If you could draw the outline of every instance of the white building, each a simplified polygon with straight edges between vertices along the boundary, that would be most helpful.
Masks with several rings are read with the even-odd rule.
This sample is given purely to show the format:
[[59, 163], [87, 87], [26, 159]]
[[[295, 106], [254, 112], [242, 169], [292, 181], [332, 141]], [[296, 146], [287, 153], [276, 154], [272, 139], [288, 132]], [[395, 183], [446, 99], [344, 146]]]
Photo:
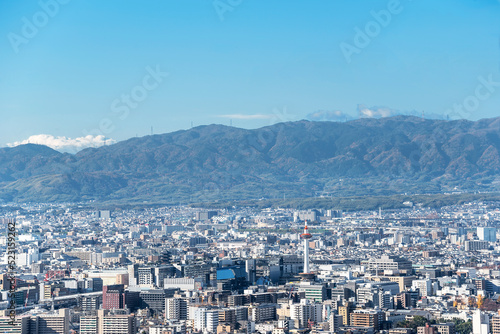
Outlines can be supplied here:
[[322, 312], [323, 306], [319, 303], [314, 303], [307, 299], [302, 299], [299, 304], [294, 304], [290, 305], [290, 318], [294, 320], [295, 326], [298, 328], [302, 328], [307, 327], [308, 320], [315, 322], [322, 322]]
[[217, 310], [208, 310], [206, 313], [206, 325], [205, 329], [209, 332], [212, 333], [216, 333], [217, 331], [217, 327], [219, 323], [219, 311]]
[[490, 242], [496, 242], [496, 228], [490, 227], [477, 227], [477, 235], [480, 240], [482, 240]]
[[165, 278], [163, 281], [163, 287], [167, 289], [168, 288], [178, 288], [183, 291], [187, 291], [198, 290], [202, 287], [203, 287], [203, 283], [201, 278]]
[[81, 317], [80, 318], [80, 334], [96, 334], [98, 331], [98, 317], [96, 316], [83, 316]]
[[193, 309], [191, 313], [194, 321], [194, 326], [195, 330], [206, 331], [210, 333], [216, 333], [219, 322], [218, 323], [219, 318], [219, 314], [218, 310], [211, 310], [204, 307], [198, 307]]
[[489, 317], [486, 313], [482, 313], [479, 309], [474, 312], [472, 321], [473, 323], [473, 334], [489, 334]]
[[419, 291], [419, 296], [424, 297], [426, 297], [432, 295], [432, 283], [430, 279], [419, 279], [421, 280], [416, 280], [412, 281], [412, 289], [416, 290], [417, 288]]

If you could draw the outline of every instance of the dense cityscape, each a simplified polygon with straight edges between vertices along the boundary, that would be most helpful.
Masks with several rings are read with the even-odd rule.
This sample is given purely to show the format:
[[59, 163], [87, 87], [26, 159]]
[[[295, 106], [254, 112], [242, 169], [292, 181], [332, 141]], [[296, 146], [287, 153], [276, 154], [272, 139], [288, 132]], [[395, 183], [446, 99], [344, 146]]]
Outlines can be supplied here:
[[[406, 209], [351, 212], [336, 210], [300, 210], [277, 208], [260, 209], [237, 207], [215, 210], [179, 206], [152, 208], [96, 210], [73, 204], [25, 204], [19, 207], [3, 206], [0, 270], [1, 308], [0, 333], [76, 333], [85, 334], [138, 333], [161, 334], [210, 333], [375, 333], [408, 334], [412, 333], [475, 334], [500, 333], [500, 275], [499, 246], [496, 235], [500, 214], [500, 203], [471, 203], [430, 210], [417, 203], [405, 202]], [[7, 226], [16, 226], [16, 259], [14, 268], [9, 267]], [[12, 304], [15, 304], [15, 328], [11, 322]]]

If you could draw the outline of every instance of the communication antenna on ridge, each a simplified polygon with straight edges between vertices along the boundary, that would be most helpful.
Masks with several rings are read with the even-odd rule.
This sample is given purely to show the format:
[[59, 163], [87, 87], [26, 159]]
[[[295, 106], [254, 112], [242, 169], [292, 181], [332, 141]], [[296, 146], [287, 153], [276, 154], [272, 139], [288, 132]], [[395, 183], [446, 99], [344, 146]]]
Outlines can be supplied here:
[[230, 119], [230, 126], [232, 126], [232, 119]]
[[153, 126], [151, 126], [151, 135], [153, 135]]
[[193, 121], [191, 121], [191, 128], [193, 128]]

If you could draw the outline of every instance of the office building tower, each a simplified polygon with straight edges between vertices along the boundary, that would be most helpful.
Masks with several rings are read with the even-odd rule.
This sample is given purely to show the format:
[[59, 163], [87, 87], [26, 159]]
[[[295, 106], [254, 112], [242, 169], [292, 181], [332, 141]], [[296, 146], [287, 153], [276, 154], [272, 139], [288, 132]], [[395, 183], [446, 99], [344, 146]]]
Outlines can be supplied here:
[[496, 242], [496, 228], [490, 227], [477, 227], [477, 235], [480, 241], [481, 240], [491, 242]]

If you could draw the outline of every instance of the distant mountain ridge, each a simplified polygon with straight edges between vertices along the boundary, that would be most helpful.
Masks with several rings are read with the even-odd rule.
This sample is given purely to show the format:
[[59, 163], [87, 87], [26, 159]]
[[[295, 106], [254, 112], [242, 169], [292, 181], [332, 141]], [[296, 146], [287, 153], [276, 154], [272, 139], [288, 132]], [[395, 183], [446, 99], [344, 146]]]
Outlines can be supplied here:
[[44, 146], [30, 144], [0, 149], [0, 199], [7, 201], [29, 201], [36, 202], [59, 201], [102, 200], [120, 201], [125, 200], [164, 202], [283, 197], [304, 197], [324, 194], [339, 195], [386, 194], [405, 192], [488, 191], [498, 190], [500, 163], [500, 118], [486, 119], [475, 122], [463, 120], [452, 121], [430, 120], [407, 116], [376, 119], [361, 119], [344, 123], [303, 121], [282, 123], [253, 130], [249, 130], [219, 125], [209, 125], [165, 134], [134, 138], [108, 146], [86, 149], [74, 155], [61, 153]]

